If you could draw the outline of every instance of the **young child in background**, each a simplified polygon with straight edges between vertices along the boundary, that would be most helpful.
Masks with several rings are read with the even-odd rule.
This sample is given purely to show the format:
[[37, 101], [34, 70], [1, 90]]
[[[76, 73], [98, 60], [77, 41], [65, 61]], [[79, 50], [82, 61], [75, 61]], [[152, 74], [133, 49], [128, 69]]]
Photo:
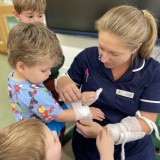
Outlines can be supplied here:
[[[60, 160], [61, 158], [61, 145], [59, 141], [59, 139], [54, 131], [50, 131], [40, 120], [36, 119], [28, 119], [30, 120], [26, 120], [18, 122], [17, 122], [1, 130], [0, 131], [0, 159], [3, 160], [55, 160]], [[97, 136], [97, 145], [99, 152], [101, 156], [101, 160], [113, 160], [113, 159], [109, 157], [113, 157], [113, 145], [114, 147], [113, 139], [109, 133], [105, 130], [101, 130], [103, 131]], [[106, 148], [107, 144], [110, 147]]]
[[[46, 0], [12, 0], [13, 2], [14, 9], [13, 14], [18, 21], [26, 23], [38, 22], [45, 23], [45, 14], [46, 4]], [[48, 90], [52, 93], [53, 97], [58, 101], [59, 99], [59, 95], [55, 89], [54, 82], [54, 81], [57, 77], [59, 73], [59, 69], [63, 66], [65, 58], [64, 59], [64, 55], [62, 59], [63, 60], [59, 63], [60, 64], [51, 68], [51, 73], [49, 77], [44, 82], [44, 84]]]
[[37, 22], [45, 23], [45, 14], [46, 4], [46, 0], [12, 0], [14, 8], [13, 14], [17, 20], [21, 21], [19, 22], [30, 23], [38, 21]]
[[[58, 40], [55, 34], [46, 27], [41, 23], [21, 23], [11, 29], [8, 37], [8, 41], [7, 45], [8, 49], [8, 61], [10, 65], [14, 70], [10, 74], [8, 80], [8, 88], [9, 96], [13, 112], [17, 121], [28, 119], [34, 117], [40, 118], [46, 125], [50, 124], [49, 127], [52, 130], [56, 130], [59, 135], [61, 127], [60, 129], [51, 128], [60, 123], [54, 121], [64, 122], [69, 121], [75, 121], [84, 118], [89, 119], [90, 117], [94, 119], [102, 121], [104, 118], [104, 114], [100, 109], [92, 107], [84, 106], [86, 107], [79, 107], [72, 109], [63, 110], [52, 96], [43, 83], [49, 76], [51, 74], [50, 69], [54, 66], [58, 65], [62, 59], [62, 51]], [[82, 98], [82, 104], [87, 103], [91, 101], [95, 96], [95, 92], [89, 92], [88, 101], [86, 99], [86, 93], [84, 98]], [[50, 123], [53, 122], [54, 124]]]

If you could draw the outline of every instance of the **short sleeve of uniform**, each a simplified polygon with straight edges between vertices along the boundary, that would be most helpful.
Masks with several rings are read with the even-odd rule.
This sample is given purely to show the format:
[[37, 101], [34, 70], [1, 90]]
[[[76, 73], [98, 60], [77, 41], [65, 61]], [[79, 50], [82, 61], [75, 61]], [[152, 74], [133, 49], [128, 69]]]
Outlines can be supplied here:
[[97, 47], [90, 47], [92, 48], [87, 48], [81, 52], [75, 57], [73, 62], [70, 67], [70, 68], [67, 73], [68, 73], [69, 77], [78, 85], [81, 85], [85, 79], [85, 76], [84, 78], [86, 68], [93, 64], [94, 64], [94, 62], [97, 57], [98, 56], [94, 54], [97, 54]]
[[139, 110], [145, 111], [147, 112], [151, 112], [160, 113], [160, 65], [157, 61], [156, 65], [153, 65], [152, 68], [148, 68], [148, 70], [152, 70], [150, 71], [152, 74], [152, 78], [148, 85], [149, 86], [146, 86], [144, 90], [140, 99], [140, 105]]

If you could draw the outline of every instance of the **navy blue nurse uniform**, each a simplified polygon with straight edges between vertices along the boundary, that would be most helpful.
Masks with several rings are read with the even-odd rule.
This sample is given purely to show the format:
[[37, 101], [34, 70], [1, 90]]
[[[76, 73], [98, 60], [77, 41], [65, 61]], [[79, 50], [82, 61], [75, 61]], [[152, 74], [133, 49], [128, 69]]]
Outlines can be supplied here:
[[[138, 54], [135, 59], [132, 65], [118, 80], [114, 81], [112, 74], [111, 69], [106, 68], [99, 58], [98, 49], [97, 47], [92, 47], [86, 49], [76, 56], [68, 72], [69, 77], [78, 85], [81, 86], [82, 92], [87, 91], [95, 91], [100, 88], [104, 88], [99, 98], [92, 106], [99, 108], [103, 111], [105, 115], [105, 119], [101, 122], [96, 121], [105, 127], [109, 122], [113, 124], [119, 122], [124, 118], [128, 116], [134, 116], [137, 110], [148, 112], [160, 113], [160, 65], [157, 61], [152, 58], [145, 60]], [[126, 160], [155, 160], [154, 150], [152, 143], [151, 136], [150, 135], [138, 140], [131, 142], [125, 143], [125, 154]], [[96, 147], [95, 139], [90, 139], [85, 138], [78, 133], [74, 130], [72, 146], [75, 157], [76, 160], [100, 160], [99, 154]], [[121, 145], [115, 145], [114, 160], [120, 160], [121, 149]], [[127, 97], [122, 95], [116, 94], [117, 90], [127, 91], [133, 95]]]

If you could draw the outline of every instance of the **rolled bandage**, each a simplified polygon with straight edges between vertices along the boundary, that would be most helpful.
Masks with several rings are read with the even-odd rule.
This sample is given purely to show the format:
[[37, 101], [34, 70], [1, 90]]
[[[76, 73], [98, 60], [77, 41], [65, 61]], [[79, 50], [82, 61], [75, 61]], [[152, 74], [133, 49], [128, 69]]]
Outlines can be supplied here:
[[103, 90], [104, 89], [100, 88], [96, 91], [96, 101], [99, 97], [99, 96]]
[[93, 103], [98, 99], [100, 95], [103, 90], [102, 88], [98, 88], [100, 89], [96, 90], [96, 95], [95, 100], [89, 103], [84, 104], [84, 106], [89, 106]]

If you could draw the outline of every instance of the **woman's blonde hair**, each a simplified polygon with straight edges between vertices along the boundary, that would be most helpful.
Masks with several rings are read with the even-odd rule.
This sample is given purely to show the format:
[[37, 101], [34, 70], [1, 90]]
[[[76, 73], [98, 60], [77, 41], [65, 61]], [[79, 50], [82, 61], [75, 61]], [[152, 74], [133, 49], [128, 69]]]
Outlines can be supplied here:
[[20, 121], [5, 128], [0, 131], [0, 160], [46, 160], [46, 137], [45, 124], [43, 124], [40, 120], [36, 119], [30, 119], [28, 120]]
[[8, 41], [7, 45], [8, 49], [8, 61], [10, 65], [14, 70], [16, 67], [17, 62], [21, 61], [22, 62], [26, 65], [30, 67], [42, 62], [49, 60], [53, 60], [53, 65], [56, 66], [62, 61], [63, 54], [62, 51], [60, 44], [55, 34], [41, 23], [39, 22], [34, 22], [36, 23], [32, 23], [24, 24], [26, 23], [21, 23], [12, 28], [8, 36]]
[[135, 7], [131, 6], [123, 5], [114, 8], [109, 11], [105, 14], [98, 20], [96, 22], [96, 26], [99, 32], [102, 31], [107, 31], [119, 36], [124, 44], [128, 49], [133, 50], [140, 44], [142, 44], [139, 50], [140, 54], [143, 58], [149, 58], [151, 54], [157, 38], [157, 25], [155, 20], [153, 16], [149, 11], [145, 10], [140, 10]]
[[40, 13], [44, 13], [46, 8], [46, 0], [12, 0], [13, 2], [14, 7], [15, 11], [17, 11], [19, 14], [24, 11], [28, 11], [29, 10], [34, 12], [35, 11]]

